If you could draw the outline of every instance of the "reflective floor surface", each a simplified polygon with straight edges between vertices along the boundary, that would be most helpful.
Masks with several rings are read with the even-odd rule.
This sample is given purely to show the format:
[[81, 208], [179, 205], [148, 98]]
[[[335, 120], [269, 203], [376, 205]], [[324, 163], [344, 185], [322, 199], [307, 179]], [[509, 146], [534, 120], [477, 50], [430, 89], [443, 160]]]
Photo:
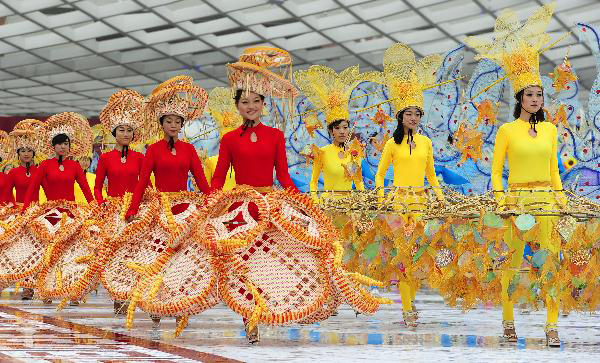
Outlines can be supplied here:
[[257, 362], [272, 361], [287, 362], [366, 361], [375, 362], [420, 361], [523, 362], [538, 361], [589, 362], [600, 361], [600, 314], [573, 314], [559, 319], [559, 330], [563, 343], [562, 348], [546, 348], [543, 329], [546, 313], [542, 311], [515, 315], [519, 342], [510, 344], [501, 339], [501, 316], [499, 309], [483, 307], [464, 313], [459, 309], [448, 308], [434, 292], [424, 291], [417, 295], [416, 304], [420, 312], [419, 327], [412, 330], [402, 324], [401, 305], [396, 293], [386, 293], [381, 295], [397, 300], [373, 316], [355, 315], [354, 311], [343, 305], [337, 315], [322, 323], [281, 327], [261, 327], [261, 342], [251, 346], [246, 341], [241, 319], [223, 305], [191, 318], [189, 325], [179, 338], [174, 338], [175, 318], [164, 318], [159, 327], [155, 327], [144, 311], [137, 312], [133, 330], [124, 329], [124, 317], [114, 317], [112, 303], [104, 290], [91, 294], [86, 303], [79, 306], [68, 306], [61, 312], [56, 311], [56, 304], [46, 305], [36, 300], [24, 301], [10, 289], [4, 289], [0, 299], [0, 361], [51, 362], [181, 362], [195, 361], [216, 362], [240, 361]]

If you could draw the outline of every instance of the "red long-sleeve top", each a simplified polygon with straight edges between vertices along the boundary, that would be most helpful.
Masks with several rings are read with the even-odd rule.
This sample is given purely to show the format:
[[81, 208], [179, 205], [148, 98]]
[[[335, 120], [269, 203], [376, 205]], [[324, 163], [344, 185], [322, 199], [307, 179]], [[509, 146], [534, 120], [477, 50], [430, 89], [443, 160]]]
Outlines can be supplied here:
[[35, 196], [39, 196], [39, 187], [43, 184], [47, 200], [64, 200], [75, 201], [74, 188], [74, 182], [78, 183], [88, 203], [93, 202], [93, 197], [84, 172], [78, 162], [71, 160], [63, 160], [62, 164], [64, 168], [63, 172], [59, 168], [59, 164], [57, 158], [53, 158], [44, 161], [40, 164], [27, 191], [23, 207], [23, 211], [27, 208]]
[[[30, 174], [31, 175], [27, 176], [27, 171], [26, 167], [21, 165], [21, 166], [11, 169], [8, 175], [10, 181], [9, 190], [12, 194], [12, 189], [14, 188], [16, 192], [16, 201], [20, 203], [24, 203], [29, 186], [33, 180], [35, 174], [38, 168], [38, 167], [34, 165], [30, 166]], [[39, 201], [39, 193], [32, 196], [32, 201], [37, 202]], [[46, 190], [44, 183], [42, 183], [42, 187]]]
[[150, 180], [150, 174], [154, 172], [156, 187], [160, 192], [170, 192], [187, 191], [188, 172], [191, 171], [196, 183], [202, 192], [202, 193], [209, 194], [211, 190], [206, 180], [203, 168], [195, 149], [193, 145], [180, 141], [175, 142], [174, 147], [176, 151], [176, 155], [172, 154], [167, 142], [163, 139], [149, 146], [143, 161], [139, 180], [134, 191], [131, 204], [125, 218], [136, 215], [144, 192], [148, 185]]
[[100, 156], [96, 172], [96, 176], [94, 188], [94, 195], [98, 203], [103, 203], [104, 199], [102, 193], [105, 177], [108, 177], [108, 186], [107, 195], [113, 197], [118, 197], [122, 196], [127, 192], [134, 192], [136, 186], [138, 182], [138, 177], [141, 172], [144, 155], [138, 152], [131, 150], [128, 151], [125, 164], [121, 162], [121, 152], [117, 150], [113, 150]]
[[[212, 181], [212, 188], [221, 190], [225, 182], [227, 172], [232, 164], [235, 172], [236, 185], [248, 185], [256, 187], [267, 187], [273, 185], [273, 169], [275, 169], [277, 178], [282, 187], [298, 191], [289, 174], [285, 146], [284, 134], [280, 130], [260, 124], [243, 131], [242, 126], [226, 134], [221, 141], [218, 160]], [[257, 137], [257, 142], [251, 142], [251, 135], [254, 131]]]
[[3, 172], [0, 171], [0, 205], [11, 203], [14, 203], [14, 198], [12, 192], [12, 188], [9, 187], [10, 183], [10, 179], [8, 175]]

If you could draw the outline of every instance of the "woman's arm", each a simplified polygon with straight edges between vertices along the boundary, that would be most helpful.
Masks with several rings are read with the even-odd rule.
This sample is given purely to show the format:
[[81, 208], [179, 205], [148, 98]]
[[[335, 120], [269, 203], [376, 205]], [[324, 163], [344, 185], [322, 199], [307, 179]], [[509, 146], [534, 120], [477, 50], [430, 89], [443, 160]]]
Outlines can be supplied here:
[[287, 189], [291, 189], [298, 192], [297, 188], [290, 177], [289, 172], [286, 153], [285, 146], [285, 141], [283, 133], [277, 129], [277, 139], [275, 161], [276, 176], [278, 180], [282, 187]]
[[379, 196], [384, 196], [385, 176], [389, 167], [392, 162], [392, 149], [394, 141], [395, 140], [391, 139], [386, 142], [378, 167], [377, 172], [375, 177], [376, 187], [381, 189], [377, 192]]
[[502, 205], [504, 202], [503, 169], [507, 151], [508, 143], [508, 138], [506, 124], [498, 129], [495, 141], [491, 173], [491, 182], [494, 194], [494, 195]]
[[100, 204], [104, 203], [103, 192], [102, 194], [104, 182], [106, 175], [106, 170], [107, 168], [106, 163], [106, 158], [101, 155], [97, 166], [96, 173], [96, 177], [94, 187], [94, 194], [96, 201]]

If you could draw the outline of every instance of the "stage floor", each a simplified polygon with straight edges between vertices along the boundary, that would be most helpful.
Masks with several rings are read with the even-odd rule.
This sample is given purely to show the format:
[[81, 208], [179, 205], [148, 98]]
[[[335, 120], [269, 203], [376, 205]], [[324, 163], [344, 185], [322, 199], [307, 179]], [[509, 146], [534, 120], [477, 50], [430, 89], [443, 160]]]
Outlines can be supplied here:
[[91, 294], [86, 303], [76, 307], [67, 306], [62, 312], [56, 312], [56, 303], [47, 306], [38, 301], [23, 301], [9, 289], [5, 289], [0, 300], [0, 361], [51, 362], [127, 362], [246, 361], [253, 362], [276, 361], [282, 362], [369, 361], [373, 362], [422, 361], [520, 362], [539, 361], [600, 361], [600, 315], [574, 314], [559, 319], [559, 330], [563, 343], [563, 347], [550, 349], [545, 346], [544, 331], [545, 312], [516, 313], [517, 332], [520, 337], [518, 343], [508, 344], [501, 339], [501, 310], [482, 307], [467, 313], [445, 306], [439, 296], [427, 291], [420, 292], [415, 303], [420, 311], [419, 327], [414, 330], [407, 329], [402, 322], [401, 306], [395, 293], [382, 295], [396, 300], [395, 304], [386, 307], [373, 316], [356, 315], [348, 306], [342, 305], [337, 316], [319, 324], [278, 327], [261, 327], [261, 342], [255, 345], [246, 343], [241, 319], [222, 304], [190, 319], [190, 323], [179, 338], [174, 338], [175, 318], [164, 318], [159, 328], [153, 328], [151, 321], [143, 311], [137, 312], [133, 330], [124, 329], [124, 317], [114, 317], [112, 303], [104, 290]]

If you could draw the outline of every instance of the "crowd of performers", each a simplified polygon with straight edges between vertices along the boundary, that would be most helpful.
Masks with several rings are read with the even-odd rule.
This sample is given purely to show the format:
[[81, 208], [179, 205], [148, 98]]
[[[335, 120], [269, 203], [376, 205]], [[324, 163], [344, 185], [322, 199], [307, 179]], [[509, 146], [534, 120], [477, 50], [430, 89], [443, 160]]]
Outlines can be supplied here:
[[[356, 65], [338, 73], [324, 66], [315, 66], [286, 75], [275, 73], [274, 67], [292, 65], [288, 52], [268, 47], [247, 48], [236, 63], [228, 64], [230, 89], [217, 88], [208, 93], [186, 76], [177, 76], [159, 85], [146, 97], [130, 89], [113, 93], [99, 116], [103, 128], [114, 137], [114, 150], [101, 154], [94, 180], [86, 176], [92, 145], [92, 131], [86, 118], [70, 111], [50, 116], [45, 122], [29, 119], [19, 122], [9, 134], [0, 135], [2, 164], [14, 161], [12, 170], [0, 172], [0, 284], [22, 288], [22, 298], [56, 302], [59, 308], [84, 301], [87, 294], [102, 285], [114, 301], [115, 313], [126, 315], [125, 324], [131, 328], [136, 308], [146, 311], [157, 325], [164, 317], [176, 317], [178, 335], [191, 317], [222, 302], [242, 317], [249, 342], [259, 341], [259, 324], [313, 323], [334, 315], [339, 305], [347, 302], [357, 313], [372, 314], [390, 300], [370, 294], [368, 286], [388, 287], [396, 283], [401, 295], [405, 326], [417, 328], [418, 314], [413, 297], [423, 283], [437, 290], [449, 304], [470, 308], [479, 303], [498, 302], [502, 307], [503, 337], [515, 343], [514, 302], [547, 308], [546, 338], [549, 346], [560, 346], [557, 325], [559, 313], [573, 310], [594, 311], [600, 303], [599, 276], [600, 207], [564, 190], [558, 173], [556, 125], [544, 121], [542, 84], [539, 72], [539, 55], [549, 39], [544, 30], [552, 16], [553, 6], [542, 6], [523, 27], [511, 21], [512, 13], [505, 13], [497, 20], [495, 41], [467, 38], [480, 57], [492, 59], [504, 68], [515, 95], [514, 121], [503, 124], [497, 132], [491, 173], [491, 195], [465, 196], [442, 189], [435, 174], [432, 140], [416, 131], [425, 112], [423, 91], [436, 86], [434, 75], [442, 60], [438, 54], [417, 60], [412, 50], [404, 44], [394, 44], [385, 51], [383, 72], [361, 73]], [[313, 169], [309, 194], [300, 193], [289, 175], [283, 131], [261, 123], [266, 97], [287, 103], [302, 92], [316, 111], [324, 115], [332, 144], [311, 150]], [[383, 147], [374, 194], [364, 190], [361, 169], [363, 145], [352, 139], [348, 104], [353, 89], [363, 80], [386, 84], [397, 121], [396, 131]], [[221, 138], [218, 157], [200, 158], [194, 146], [180, 139], [183, 124], [200, 117], [206, 108], [219, 125]], [[388, 167], [393, 166], [393, 188], [383, 186]], [[508, 188], [503, 186], [503, 169], [508, 158]], [[155, 140], [142, 154], [133, 147]], [[187, 191], [190, 174], [195, 184], [194, 191]], [[76, 185], [87, 202], [77, 201]], [[324, 190], [317, 190], [321, 173], [324, 179]], [[274, 188], [274, 174], [281, 188]]]

